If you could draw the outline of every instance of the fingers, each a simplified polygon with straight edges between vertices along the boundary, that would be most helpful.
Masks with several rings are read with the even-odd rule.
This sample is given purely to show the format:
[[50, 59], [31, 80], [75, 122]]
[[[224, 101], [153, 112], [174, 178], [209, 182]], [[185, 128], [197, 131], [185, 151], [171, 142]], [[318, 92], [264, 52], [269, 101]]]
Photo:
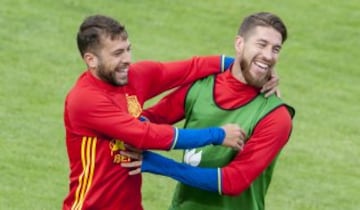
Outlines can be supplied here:
[[136, 175], [141, 173], [141, 168], [137, 168], [137, 169], [129, 171], [129, 175]]
[[279, 99], [281, 97], [281, 93], [279, 89], [276, 89], [275, 93], [277, 97], [278, 95]]
[[239, 127], [239, 134], [236, 140], [235, 148], [233, 149], [238, 150], [242, 150], [245, 143], [246, 137], [246, 133], [243, 129]]
[[[125, 168], [129, 168], [129, 175], [136, 175], [141, 173], [142, 157], [143, 159], [142, 153], [130, 151], [120, 151], [120, 154], [131, 158], [133, 160], [137, 160], [135, 161], [121, 163], [121, 166]], [[139, 151], [141, 150], [136, 150]]]
[[266, 83], [264, 85], [260, 91], [262, 93], [266, 93], [265, 96], [266, 97], [267, 97], [274, 93], [277, 93], [279, 84], [279, 77], [276, 75], [272, 75], [269, 81]]
[[261, 90], [262, 94], [264, 92], [266, 92], [277, 87], [279, 84], [279, 78], [277, 77], [271, 77], [270, 80], [265, 83]]
[[274, 94], [274, 92], [277, 97], [281, 97], [281, 94], [279, 89], [275, 88], [276, 89], [272, 89], [266, 92], [264, 96], [267, 97], [268, 97], [273, 94]]
[[226, 137], [230, 138], [235, 137], [240, 137], [240, 139], [245, 139], [246, 137], [246, 132], [237, 124], [227, 124], [221, 127], [224, 129], [224, 130], [226, 134]]
[[242, 140], [238, 140], [236, 143], [235, 147], [232, 149], [238, 150], [236, 151], [241, 151], [243, 149], [244, 145], [244, 141]]
[[142, 153], [129, 151], [120, 151], [120, 155], [121, 154], [125, 156], [129, 157], [134, 160], [142, 160]]
[[277, 89], [272, 89], [267, 91], [266, 91], [264, 96], [267, 97], [268, 97], [277, 91]]
[[125, 168], [136, 168], [134, 167], [138, 168], [141, 167], [142, 161], [134, 161], [130, 162], [125, 162], [121, 163], [121, 166]]
[[233, 149], [237, 151], [241, 151], [242, 150], [244, 145], [243, 141], [236, 141], [235, 144], [226, 145]]
[[142, 161], [131, 161], [133, 162], [121, 163], [121, 166], [125, 168], [129, 168], [131, 169], [128, 174], [131, 175], [136, 175], [141, 173], [141, 167]]
[[246, 133], [244, 129], [243, 131], [243, 129], [239, 127], [240, 133], [240, 140], [241, 140], [245, 141], [246, 137]]
[[226, 146], [230, 147], [236, 150], [242, 150], [244, 143], [246, 139], [246, 133], [239, 125], [235, 124], [227, 124], [223, 126], [223, 128], [225, 131], [226, 135], [224, 140], [223, 145]]
[[127, 144], [125, 144], [125, 148], [129, 151], [131, 151], [135, 152], [140, 153], [143, 151], [139, 149]]
[[240, 141], [238, 147], [237, 151], [242, 151], [245, 144], [245, 142], [244, 141]]

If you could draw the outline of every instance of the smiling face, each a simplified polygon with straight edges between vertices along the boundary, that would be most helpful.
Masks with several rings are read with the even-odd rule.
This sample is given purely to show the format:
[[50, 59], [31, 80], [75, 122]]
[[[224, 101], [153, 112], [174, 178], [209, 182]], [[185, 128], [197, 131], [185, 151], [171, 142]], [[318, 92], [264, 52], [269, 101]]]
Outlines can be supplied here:
[[282, 35], [278, 31], [271, 27], [267, 26], [256, 26], [243, 37], [238, 35], [235, 42], [235, 48], [238, 56], [237, 61], [241, 70], [241, 71], [237, 77], [242, 81], [250, 85], [255, 87], [260, 88], [270, 79], [271, 71], [274, 67], [278, 59], [282, 44]]
[[128, 69], [131, 62], [131, 46], [128, 38], [128, 34], [124, 26], [117, 21], [110, 17], [99, 15], [94, 15], [86, 18], [80, 26], [77, 36], [77, 43], [81, 55], [88, 67], [92, 75], [101, 80], [115, 86], [120, 86], [128, 84]]
[[125, 40], [120, 38], [115, 40], [107, 39], [103, 40], [103, 46], [99, 53], [97, 57], [98, 61], [97, 67], [94, 70], [95, 75], [99, 78], [115, 86], [120, 86], [128, 84], [128, 69], [131, 62], [131, 47], [130, 43], [127, 39]]
[[112, 40], [110, 37], [104, 37], [101, 39], [101, 43], [98, 49], [93, 52], [89, 52], [85, 53], [84, 58], [91, 72], [95, 77], [108, 83], [115, 86], [122, 86], [128, 84], [128, 70], [131, 63], [131, 45], [128, 39], [125, 39], [120, 36]]

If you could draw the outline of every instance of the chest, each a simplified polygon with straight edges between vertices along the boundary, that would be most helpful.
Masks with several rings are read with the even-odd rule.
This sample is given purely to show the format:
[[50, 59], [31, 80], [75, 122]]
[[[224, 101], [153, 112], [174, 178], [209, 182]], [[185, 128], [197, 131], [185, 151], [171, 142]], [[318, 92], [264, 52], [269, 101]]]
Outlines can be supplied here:
[[143, 107], [144, 101], [143, 101], [141, 96], [139, 97], [137, 93], [133, 90], [129, 89], [124, 89], [123, 91], [119, 92], [114, 92], [109, 94], [109, 98], [115, 106], [116, 106], [123, 111], [124, 111], [135, 117], [139, 117], [143, 109]]

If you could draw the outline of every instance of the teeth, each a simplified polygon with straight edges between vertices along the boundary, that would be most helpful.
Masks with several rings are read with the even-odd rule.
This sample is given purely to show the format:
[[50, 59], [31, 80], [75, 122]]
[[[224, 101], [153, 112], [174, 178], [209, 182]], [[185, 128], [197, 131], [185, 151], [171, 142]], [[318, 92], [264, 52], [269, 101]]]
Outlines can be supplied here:
[[255, 64], [261, 68], [265, 69], [269, 68], [269, 65], [264, 63], [259, 62], [255, 62]]

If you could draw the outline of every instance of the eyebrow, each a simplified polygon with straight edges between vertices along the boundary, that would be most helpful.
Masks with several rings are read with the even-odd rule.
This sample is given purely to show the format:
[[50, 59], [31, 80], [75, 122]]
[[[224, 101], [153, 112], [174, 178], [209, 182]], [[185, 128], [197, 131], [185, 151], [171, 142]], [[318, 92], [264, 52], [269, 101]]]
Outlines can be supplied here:
[[[263, 39], [259, 39], [259, 40], [256, 41], [259, 42], [269, 43], [267, 40]], [[282, 48], [282, 45], [276, 45], [273, 47], [276, 47], [280, 49]]]
[[130, 44], [125, 48], [117, 49], [112, 52], [112, 54], [121, 53], [125, 51], [127, 49], [131, 48], [132, 45]]

